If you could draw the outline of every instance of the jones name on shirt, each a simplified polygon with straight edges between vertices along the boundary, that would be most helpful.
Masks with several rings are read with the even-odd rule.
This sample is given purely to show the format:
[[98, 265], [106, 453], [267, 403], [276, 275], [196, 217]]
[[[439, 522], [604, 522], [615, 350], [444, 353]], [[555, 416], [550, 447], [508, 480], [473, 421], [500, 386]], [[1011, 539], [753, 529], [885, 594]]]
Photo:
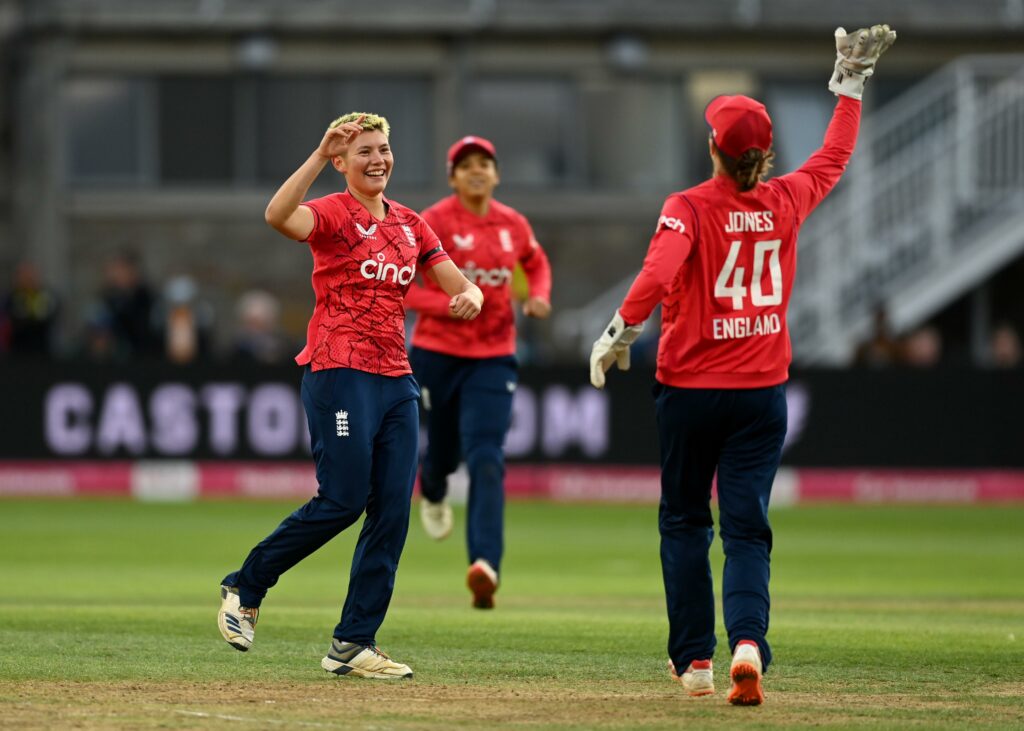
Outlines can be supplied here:
[[773, 217], [773, 211], [767, 210], [763, 211], [728, 211], [728, 220], [724, 228], [725, 233], [754, 232], [769, 232], [774, 230]]
[[779, 315], [775, 313], [753, 317], [713, 318], [712, 322], [714, 340], [739, 339], [779, 333], [781, 329], [781, 321]]

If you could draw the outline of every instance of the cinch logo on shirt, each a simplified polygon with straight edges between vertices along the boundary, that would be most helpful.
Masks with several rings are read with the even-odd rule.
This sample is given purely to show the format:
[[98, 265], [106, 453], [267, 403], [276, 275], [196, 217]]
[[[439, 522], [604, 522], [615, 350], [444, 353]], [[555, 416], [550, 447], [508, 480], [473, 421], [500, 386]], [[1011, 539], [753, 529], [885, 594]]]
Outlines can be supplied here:
[[414, 277], [416, 271], [415, 266], [404, 266], [400, 268], [395, 263], [384, 263], [386, 258], [383, 253], [378, 253], [375, 260], [371, 259], [364, 260], [360, 267], [360, 273], [366, 279], [385, 281], [390, 280], [393, 284], [408, 285]]
[[512, 278], [512, 271], [506, 267], [489, 269], [477, 268], [473, 262], [467, 262], [466, 266], [460, 269], [465, 277], [471, 282], [478, 285], [502, 286], [511, 282]]
[[679, 218], [664, 216], [664, 215], [659, 218], [656, 230], [657, 230], [663, 227], [668, 228], [682, 234], [685, 232], [685, 225]]

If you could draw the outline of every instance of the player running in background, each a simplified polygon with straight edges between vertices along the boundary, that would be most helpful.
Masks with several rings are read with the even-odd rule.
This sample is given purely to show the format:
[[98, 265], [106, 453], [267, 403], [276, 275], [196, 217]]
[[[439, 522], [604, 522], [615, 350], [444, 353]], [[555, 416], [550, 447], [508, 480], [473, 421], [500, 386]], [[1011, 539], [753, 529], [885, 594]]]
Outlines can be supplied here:
[[427, 417], [428, 443], [420, 474], [422, 523], [429, 536], [440, 541], [452, 531], [452, 512], [446, 498], [447, 478], [464, 458], [469, 471], [469, 499], [467, 517], [468, 585], [473, 594], [473, 607], [493, 608], [503, 549], [504, 473], [503, 441], [511, 422], [512, 401], [517, 381], [515, 326], [511, 286], [514, 267], [521, 263], [529, 284], [529, 296], [521, 309], [526, 316], [548, 318], [551, 280], [549, 263], [524, 216], [491, 197], [499, 181], [495, 149], [491, 141], [470, 135], [454, 143], [448, 151], [449, 184], [456, 192], [423, 212], [423, 217], [444, 243], [454, 263], [486, 292], [486, 302], [478, 319], [472, 322], [452, 323], [445, 293], [429, 280], [422, 287], [412, 284], [406, 297], [407, 307], [418, 311], [409, 358], [422, 389], [422, 400]]
[[[266, 221], [285, 236], [309, 244], [313, 257], [312, 285], [317, 299], [308, 328], [306, 346], [295, 360], [304, 367], [301, 395], [308, 421], [318, 484], [317, 495], [287, 518], [249, 553], [241, 568], [222, 581], [218, 626], [227, 643], [244, 652], [252, 645], [260, 604], [282, 574], [367, 513], [353, 556], [347, 599], [322, 668], [336, 674], [375, 678], [413, 677], [410, 667], [393, 661], [376, 647], [376, 633], [382, 623], [392, 595], [397, 567], [406, 538], [418, 450], [418, 388], [406, 358], [403, 297], [419, 266], [445, 292], [446, 308], [454, 318], [473, 319], [482, 307], [482, 294], [449, 259], [437, 237], [415, 212], [383, 196], [393, 165], [388, 122], [378, 115], [351, 113], [333, 121], [318, 147], [274, 195], [266, 210]], [[346, 178], [347, 191], [300, 203], [328, 161]]]
[[791, 357], [786, 312], [795, 272], [798, 227], [838, 181], [854, 149], [860, 118], [862, 89], [878, 58], [896, 39], [889, 26], [881, 25], [849, 34], [836, 29], [837, 62], [829, 87], [839, 98], [822, 147], [796, 172], [762, 183], [772, 161], [772, 124], [763, 104], [744, 96], [718, 96], [704, 113], [711, 130], [709, 148], [715, 172], [709, 181], [667, 197], [640, 273], [606, 331], [594, 344], [590, 364], [592, 385], [602, 388], [609, 366], [629, 367], [629, 348], [656, 304], [662, 303], [662, 327], [657, 360], [656, 414], [661, 452], [662, 490], [659, 513], [663, 574], [670, 625], [668, 646], [670, 669], [690, 695], [713, 694], [712, 658], [716, 647], [714, 597], [708, 551], [714, 535], [709, 496], [716, 471], [721, 536], [726, 558], [722, 583], [724, 618], [732, 653], [730, 703], [749, 706], [764, 702], [760, 678], [772, 659], [766, 637], [769, 621], [769, 558], [773, 540], [767, 512], [772, 483], [780, 461], [787, 419], [784, 385]]

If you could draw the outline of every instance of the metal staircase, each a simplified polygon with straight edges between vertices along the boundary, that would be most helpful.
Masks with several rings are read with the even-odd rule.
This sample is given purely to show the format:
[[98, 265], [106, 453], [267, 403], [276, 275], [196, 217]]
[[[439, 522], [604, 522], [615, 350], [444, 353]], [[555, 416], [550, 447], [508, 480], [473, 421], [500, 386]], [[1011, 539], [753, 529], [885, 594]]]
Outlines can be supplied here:
[[865, 118], [856, 152], [842, 182], [802, 227], [797, 279], [788, 316], [797, 364], [840, 365], [848, 362], [856, 344], [868, 335], [875, 309], [884, 307], [896, 332], [912, 328], [977, 285], [1024, 250], [1024, 56], [966, 56], [944, 68], [918, 86]]

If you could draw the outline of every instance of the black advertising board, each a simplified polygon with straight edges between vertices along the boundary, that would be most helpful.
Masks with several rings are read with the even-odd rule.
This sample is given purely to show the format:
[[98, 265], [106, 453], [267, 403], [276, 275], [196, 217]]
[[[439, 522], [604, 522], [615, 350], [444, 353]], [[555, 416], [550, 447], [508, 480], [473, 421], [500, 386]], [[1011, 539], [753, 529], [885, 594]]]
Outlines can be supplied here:
[[[161, 459], [198, 459], [292, 460], [309, 458], [308, 439], [299, 394], [301, 371], [298, 367], [260, 368], [212, 364], [182, 368], [160, 363], [119, 368], [78, 363], [0, 363], [0, 460]], [[794, 372], [788, 386], [789, 430], [784, 463], [810, 467], [1024, 467], [1024, 373], [962, 369], [902, 370], [846, 370]], [[653, 373], [642, 367], [628, 373], [611, 372], [606, 391], [590, 388], [585, 365], [577, 368], [523, 368], [516, 397], [513, 424], [505, 447], [510, 461], [523, 463], [594, 462], [613, 464], [657, 464], [657, 442], [652, 397]]]

